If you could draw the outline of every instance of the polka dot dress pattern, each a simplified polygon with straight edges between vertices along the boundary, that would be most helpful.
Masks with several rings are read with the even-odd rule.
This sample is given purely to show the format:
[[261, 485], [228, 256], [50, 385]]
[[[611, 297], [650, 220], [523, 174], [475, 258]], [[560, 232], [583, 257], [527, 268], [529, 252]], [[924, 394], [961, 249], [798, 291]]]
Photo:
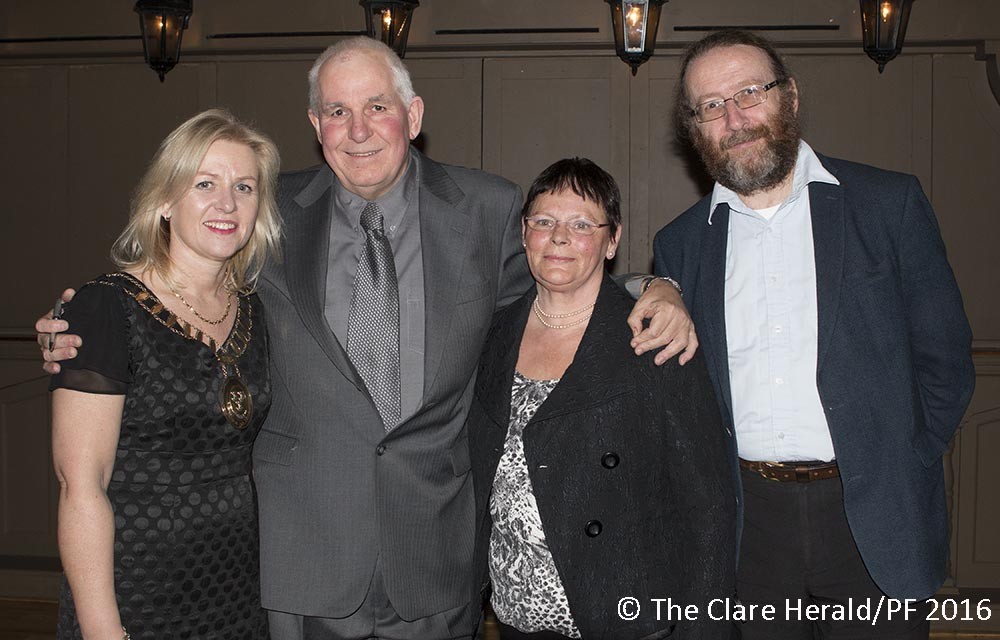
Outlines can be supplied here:
[[[270, 396], [265, 325], [255, 296], [240, 296], [238, 313], [252, 315], [254, 335], [238, 366], [253, 396], [255, 410], [250, 425], [242, 431], [232, 427], [221, 413], [219, 395], [222, 378], [218, 362], [207, 344], [177, 335], [122, 290], [129, 328], [128, 352], [133, 380], [126, 395], [116, 460], [107, 493], [114, 511], [114, 567], [115, 589], [122, 621], [134, 640], [189, 639], [248, 640], [268, 638], [265, 612], [260, 605], [256, 500], [250, 477], [251, 445], [269, 406]], [[81, 639], [70, 590], [63, 580], [57, 638]]]

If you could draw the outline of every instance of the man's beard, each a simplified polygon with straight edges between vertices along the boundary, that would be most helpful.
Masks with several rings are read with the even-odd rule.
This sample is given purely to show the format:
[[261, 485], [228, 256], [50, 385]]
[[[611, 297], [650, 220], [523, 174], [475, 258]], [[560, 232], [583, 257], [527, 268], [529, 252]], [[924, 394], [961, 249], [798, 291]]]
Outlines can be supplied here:
[[[720, 184], [740, 195], [751, 195], [774, 187], [783, 181], [794, 169], [801, 131], [792, 100], [782, 96], [779, 111], [765, 124], [741, 130], [721, 139], [718, 147], [696, 127], [692, 130], [692, 141], [702, 160], [709, 175]], [[766, 143], [763, 150], [739, 161], [732, 157], [728, 150], [739, 144], [752, 141], [762, 137]]]

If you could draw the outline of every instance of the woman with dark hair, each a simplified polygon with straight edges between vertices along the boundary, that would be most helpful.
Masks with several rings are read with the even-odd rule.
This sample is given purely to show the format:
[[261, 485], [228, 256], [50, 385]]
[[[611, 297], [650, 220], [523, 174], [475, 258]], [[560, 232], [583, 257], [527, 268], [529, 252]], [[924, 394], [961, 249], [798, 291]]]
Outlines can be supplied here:
[[53, 459], [60, 484], [58, 538], [65, 579], [61, 595], [57, 638], [99, 640], [184, 638], [258, 640], [268, 637], [266, 616], [260, 604], [256, 505], [250, 474], [250, 448], [270, 404], [266, 324], [253, 287], [265, 259], [275, 254], [281, 230], [274, 197], [279, 158], [274, 142], [221, 110], [208, 110], [184, 122], [163, 141], [135, 192], [129, 221], [111, 253], [121, 271], [100, 277], [82, 288], [70, 303], [65, 317], [87, 345], [52, 378]]
[[[651, 354], [633, 355], [626, 318], [632, 308], [631, 298], [606, 274], [605, 261], [613, 258], [621, 236], [620, 192], [613, 178], [589, 159], [564, 159], [548, 167], [532, 184], [523, 208], [523, 242], [536, 287], [495, 317], [480, 364], [469, 428], [477, 501], [477, 565], [483, 572], [476, 588], [492, 585], [492, 605], [500, 624], [501, 638], [729, 638], [730, 624], [711, 621], [705, 612], [709, 600], [733, 595], [735, 563], [735, 502], [724, 431], [701, 353], [682, 368], [675, 359], [658, 368]], [[673, 604], [698, 607], [698, 621], [684, 620], [664, 608], [658, 617], [652, 598], [670, 598]], [[637, 598], [639, 609], [620, 610], [618, 602], [627, 597]]]

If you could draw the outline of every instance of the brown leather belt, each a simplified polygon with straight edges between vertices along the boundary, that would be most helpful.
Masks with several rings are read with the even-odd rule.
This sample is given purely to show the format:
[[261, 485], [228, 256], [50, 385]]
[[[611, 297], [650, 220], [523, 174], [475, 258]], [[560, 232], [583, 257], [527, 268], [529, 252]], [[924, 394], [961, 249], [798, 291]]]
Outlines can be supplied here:
[[754, 472], [766, 479], [782, 482], [798, 482], [803, 483], [839, 477], [840, 473], [836, 461], [815, 464], [790, 462], [786, 463], [762, 461], [748, 461], [741, 458], [739, 462], [741, 468]]

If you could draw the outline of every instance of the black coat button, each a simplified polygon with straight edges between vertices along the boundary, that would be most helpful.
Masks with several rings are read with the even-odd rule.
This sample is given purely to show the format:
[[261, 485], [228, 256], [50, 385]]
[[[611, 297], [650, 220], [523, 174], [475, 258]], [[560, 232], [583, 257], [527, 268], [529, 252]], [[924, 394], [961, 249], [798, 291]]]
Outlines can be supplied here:
[[597, 520], [591, 520], [586, 523], [585, 528], [585, 532], [588, 537], [597, 537], [602, 531], [603, 527], [601, 522]]
[[383, 455], [386, 450], [386, 446], [383, 444], [379, 444], [376, 448], [376, 454], [379, 456]]
[[607, 452], [602, 456], [601, 461], [602, 466], [608, 469], [612, 469], [616, 467], [619, 463], [620, 459], [616, 453], [612, 452]]

